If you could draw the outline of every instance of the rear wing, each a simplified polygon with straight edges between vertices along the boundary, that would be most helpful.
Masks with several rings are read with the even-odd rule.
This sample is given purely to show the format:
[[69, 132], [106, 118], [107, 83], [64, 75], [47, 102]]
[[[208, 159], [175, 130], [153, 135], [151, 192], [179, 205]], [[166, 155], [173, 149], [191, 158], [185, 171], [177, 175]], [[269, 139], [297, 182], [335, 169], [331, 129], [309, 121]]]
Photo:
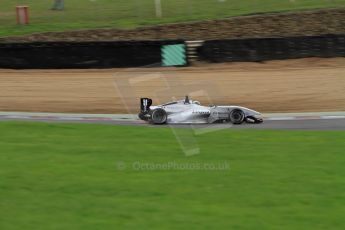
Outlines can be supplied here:
[[141, 98], [140, 100], [141, 112], [144, 112], [145, 113], [149, 111], [150, 109], [151, 104], [152, 106], [152, 99], [148, 98]]

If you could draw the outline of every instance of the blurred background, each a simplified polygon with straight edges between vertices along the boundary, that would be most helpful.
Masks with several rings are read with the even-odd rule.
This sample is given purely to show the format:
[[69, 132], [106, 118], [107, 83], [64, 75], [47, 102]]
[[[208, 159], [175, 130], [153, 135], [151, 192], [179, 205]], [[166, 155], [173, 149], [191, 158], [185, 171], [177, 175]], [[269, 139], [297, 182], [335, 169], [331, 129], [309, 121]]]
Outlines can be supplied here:
[[[345, 0], [248, 0], [244, 1], [234, 0], [115, 0], [11, 0], [1, 0], [0, 7], [0, 36], [5, 36], [18, 35], [50, 31], [59, 31], [94, 28], [134, 28], [140, 26], [179, 22], [192, 21], [208, 19], [218, 19], [233, 16], [272, 12], [283, 12], [287, 11], [326, 8], [336, 8], [345, 5]], [[15, 6], [24, 5], [29, 6], [30, 25], [26, 26], [18, 26], [16, 20], [16, 15]]]

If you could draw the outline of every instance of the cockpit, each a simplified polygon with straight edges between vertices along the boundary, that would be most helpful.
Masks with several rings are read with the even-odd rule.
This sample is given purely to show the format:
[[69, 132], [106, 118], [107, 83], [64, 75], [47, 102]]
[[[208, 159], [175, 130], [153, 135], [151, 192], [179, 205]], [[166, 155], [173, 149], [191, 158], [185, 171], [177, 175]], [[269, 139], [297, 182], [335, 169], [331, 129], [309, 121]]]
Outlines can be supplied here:
[[188, 98], [190, 97], [186, 96], [184, 100], [182, 100], [170, 102], [163, 104], [161, 105], [164, 106], [168, 106], [178, 104], [182, 105], [181, 104], [187, 105], [194, 104], [200, 105], [200, 102], [198, 101], [194, 101]]
[[167, 106], [177, 104], [179, 103], [176, 101], [173, 102], [171, 102], [161, 105], [163, 106]]

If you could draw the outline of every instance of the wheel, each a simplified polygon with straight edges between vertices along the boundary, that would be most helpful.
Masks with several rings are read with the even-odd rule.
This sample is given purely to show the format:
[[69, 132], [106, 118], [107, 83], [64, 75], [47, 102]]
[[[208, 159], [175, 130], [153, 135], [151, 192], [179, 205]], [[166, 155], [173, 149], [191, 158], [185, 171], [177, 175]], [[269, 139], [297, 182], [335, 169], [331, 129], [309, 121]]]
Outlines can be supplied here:
[[235, 109], [231, 111], [229, 115], [229, 120], [230, 118], [231, 123], [236, 124], [241, 124], [243, 123], [245, 119], [245, 115], [243, 111], [239, 109]]
[[165, 110], [163, 109], [160, 108], [152, 110], [151, 115], [150, 121], [154, 124], [162, 124], [166, 123], [167, 119], [167, 114]]

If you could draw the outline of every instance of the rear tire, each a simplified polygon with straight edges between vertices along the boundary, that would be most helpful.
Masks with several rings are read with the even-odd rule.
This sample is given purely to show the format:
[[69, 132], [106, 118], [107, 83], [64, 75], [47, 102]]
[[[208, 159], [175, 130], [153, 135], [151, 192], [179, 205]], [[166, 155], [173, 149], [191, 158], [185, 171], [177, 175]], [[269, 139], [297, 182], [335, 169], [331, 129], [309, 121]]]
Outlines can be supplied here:
[[239, 109], [235, 109], [231, 111], [229, 115], [229, 119], [231, 123], [236, 124], [242, 124], [245, 120], [245, 115], [243, 111]]
[[165, 110], [160, 108], [156, 109], [151, 111], [151, 116], [150, 121], [154, 124], [163, 124], [167, 122], [167, 114]]

